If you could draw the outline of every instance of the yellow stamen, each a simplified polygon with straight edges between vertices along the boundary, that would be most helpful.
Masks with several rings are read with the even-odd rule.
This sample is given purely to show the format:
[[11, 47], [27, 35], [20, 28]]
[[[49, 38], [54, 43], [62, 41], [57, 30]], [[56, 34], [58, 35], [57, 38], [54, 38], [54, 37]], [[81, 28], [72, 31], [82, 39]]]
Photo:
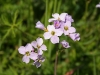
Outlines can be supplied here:
[[63, 27], [65, 28], [63, 29], [68, 30], [68, 27], [66, 26]]
[[25, 53], [28, 57], [30, 55], [29, 51], [28, 51]]
[[54, 35], [55, 33], [56, 32], [52, 31], [51, 34]]
[[45, 28], [44, 31], [47, 32], [49, 31]]

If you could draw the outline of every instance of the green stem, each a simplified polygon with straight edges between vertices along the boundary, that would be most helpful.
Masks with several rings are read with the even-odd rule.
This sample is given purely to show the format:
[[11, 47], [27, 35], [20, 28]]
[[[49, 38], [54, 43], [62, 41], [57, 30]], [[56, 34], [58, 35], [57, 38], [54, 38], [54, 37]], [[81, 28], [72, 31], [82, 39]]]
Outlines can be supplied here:
[[53, 13], [55, 13], [57, 8], [57, 0], [54, 0], [54, 8]]
[[93, 71], [93, 75], [96, 75], [96, 65], [95, 56], [93, 54], [93, 64], [94, 66]]
[[45, 16], [45, 25], [46, 27], [48, 20], [47, 22], [48, 16], [48, 0], [44, 0], [46, 1], [46, 5]]
[[23, 31], [16, 26], [15, 27], [15, 28], [22, 32], [24, 34], [28, 36], [32, 36], [30, 37], [35, 38], [34, 36], [28, 33]]
[[58, 52], [57, 50], [55, 60], [54, 71], [54, 75], [57, 75], [57, 64], [58, 58], [58, 54], [59, 50]]

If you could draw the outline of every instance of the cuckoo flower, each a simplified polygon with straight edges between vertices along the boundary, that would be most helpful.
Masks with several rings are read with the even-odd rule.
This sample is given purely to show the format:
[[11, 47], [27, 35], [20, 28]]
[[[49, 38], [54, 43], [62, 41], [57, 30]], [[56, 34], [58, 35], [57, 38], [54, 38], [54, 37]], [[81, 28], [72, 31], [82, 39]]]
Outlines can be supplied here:
[[78, 33], [71, 33], [73, 34], [69, 34], [70, 38], [75, 41], [79, 41], [80, 39], [80, 34]]
[[38, 56], [38, 54], [34, 52], [34, 50], [31, 44], [28, 43], [26, 46], [21, 46], [18, 50], [20, 54], [24, 55], [22, 59], [23, 62], [28, 63], [29, 63], [30, 59], [30, 58], [34, 60], [36, 60]]
[[71, 22], [70, 21], [66, 21], [66, 23], [63, 23], [63, 25], [61, 27], [64, 33], [64, 35], [70, 35], [68, 34], [73, 33], [77, 30], [73, 27], [71, 27]]
[[38, 37], [36, 40], [37, 41], [34, 41], [31, 43], [33, 47], [37, 49], [38, 50], [38, 54], [41, 55], [43, 54], [43, 50], [42, 52], [43, 49], [44, 51], [48, 49], [47, 48], [43, 43], [43, 39]]
[[36, 65], [37, 68], [41, 66], [41, 63], [45, 61], [45, 59], [42, 55], [38, 55], [38, 58], [34, 61], [33, 65]]
[[62, 27], [60, 26], [64, 23], [61, 21], [56, 20], [53, 22], [54, 24], [55, 29], [58, 29]]
[[100, 1], [99, 4], [96, 5], [96, 8], [100, 8]]
[[48, 32], [45, 32], [43, 36], [44, 36], [45, 39], [50, 39], [53, 44], [59, 43], [59, 37], [57, 36], [61, 36], [63, 32], [61, 29], [55, 29], [54, 25], [48, 25], [47, 28]]
[[61, 43], [64, 48], [69, 48], [70, 47], [68, 41], [67, 43], [64, 39]]
[[61, 13], [60, 15], [57, 13], [53, 14], [51, 14], [53, 15], [51, 16], [55, 18], [51, 18], [47, 21], [52, 22], [56, 20], [61, 21], [65, 21], [65, 15], [66, 17], [67, 13]]
[[46, 29], [44, 25], [39, 21], [37, 22], [35, 27], [40, 29], [46, 31]]

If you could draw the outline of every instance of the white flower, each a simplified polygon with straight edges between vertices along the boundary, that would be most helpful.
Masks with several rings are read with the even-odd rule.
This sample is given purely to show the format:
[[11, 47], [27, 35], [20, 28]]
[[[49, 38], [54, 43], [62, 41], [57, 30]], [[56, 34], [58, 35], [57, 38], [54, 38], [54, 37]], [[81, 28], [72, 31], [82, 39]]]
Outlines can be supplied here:
[[20, 54], [24, 55], [22, 59], [23, 62], [28, 63], [29, 63], [30, 59], [30, 58], [34, 60], [36, 60], [38, 58], [38, 54], [32, 51], [34, 51], [34, 50], [31, 44], [27, 44], [24, 48], [24, 46], [21, 46], [18, 50]]
[[100, 8], [100, 3], [96, 5], [96, 8]]
[[58, 13], [52, 14], [52, 17], [55, 17], [48, 20], [50, 22], [56, 21], [54, 20], [65, 21], [65, 16], [66, 18], [67, 13], [61, 13], [60, 15]]
[[34, 41], [31, 43], [33, 47], [37, 49], [38, 50], [38, 54], [41, 55], [43, 54], [43, 50], [42, 52], [43, 49], [44, 51], [48, 49], [47, 48], [43, 43], [43, 39], [38, 37], [36, 40], [37, 41]]
[[64, 35], [70, 35], [68, 34], [73, 33], [77, 30], [73, 27], [71, 27], [71, 22], [69, 21], [65, 22], [67, 23], [63, 23], [63, 25], [61, 27], [64, 33]]
[[50, 39], [53, 44], [59, 43], [59, 37], [57, 36], [61, 36], [63, 33], [64, 32], [60, 29], [55, 29], [54, 25], [48, 25], [47, 28], [48, 32], [45, 32], [43, 36], [44, 36], [45, 39]]

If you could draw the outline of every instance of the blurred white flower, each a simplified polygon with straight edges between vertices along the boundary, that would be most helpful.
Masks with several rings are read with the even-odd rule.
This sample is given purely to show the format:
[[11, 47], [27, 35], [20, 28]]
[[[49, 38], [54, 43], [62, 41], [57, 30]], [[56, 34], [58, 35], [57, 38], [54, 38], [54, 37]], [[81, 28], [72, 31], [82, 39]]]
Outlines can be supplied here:
[[100, 1], [99, 4], [96, 5], [96, 8], [100, 8]]

